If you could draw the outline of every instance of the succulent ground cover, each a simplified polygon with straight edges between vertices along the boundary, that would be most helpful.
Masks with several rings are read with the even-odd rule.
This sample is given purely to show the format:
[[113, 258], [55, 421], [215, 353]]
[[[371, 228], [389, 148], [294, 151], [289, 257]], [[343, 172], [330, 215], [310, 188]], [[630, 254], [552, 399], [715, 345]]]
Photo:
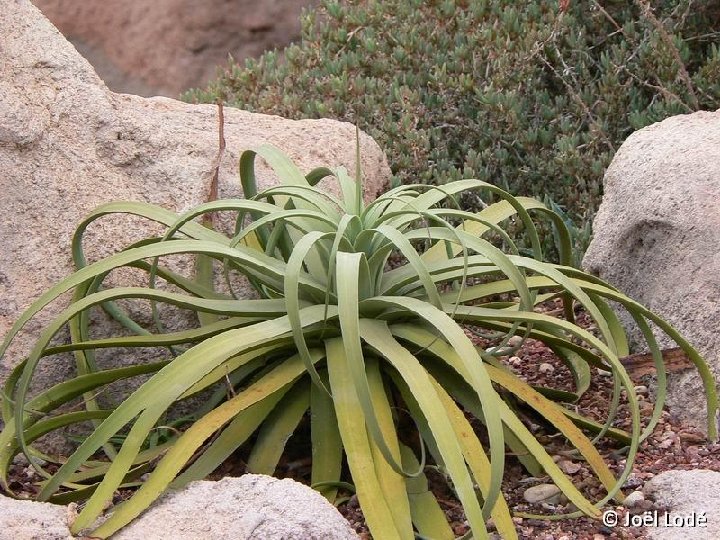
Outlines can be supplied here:
[[[474, 1], [444, 0], [440, 1], [396, 0], [380, 2], [327, 0], [305, 14], [302, 41], [243, 64], [230, 61], [207, 88], [187, 93], [186, 100], [214, 103], [217, 99], [244, 109], [295, 118], [333, 118], [357, 123], [385, 148], [397, 183], [443, 183], [465, 177], [477, 177], [514, 193], [550, 199], [563, 206], [578, 226], [577, 246], [584, 250], [590, 238], [590, 224], [601, 199], [603, 174], [617, 149], [633, 131], [673, 115], [720, 108], [720, 47], [720, 1], [710, 0], [559, 1], [534, 0], [520, 4], [512, 0]], [[470, 194], [462, 203], [469, 208], [477, 202]]]

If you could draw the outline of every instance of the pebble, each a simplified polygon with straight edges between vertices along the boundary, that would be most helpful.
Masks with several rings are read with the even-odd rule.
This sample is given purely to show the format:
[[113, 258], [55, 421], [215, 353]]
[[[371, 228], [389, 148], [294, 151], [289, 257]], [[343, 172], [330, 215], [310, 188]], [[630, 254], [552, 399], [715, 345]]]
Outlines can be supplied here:
[[651, 403], [647, 402], [643, 400], [639, 405], [640, 412], [644, 415], [648, 415], [652, 414], [654, 407], [655, 406]]
[[639, 386], [635, 386], [634, 389], [636, 394], [647, 394], [648, 392], [648, 387], [644, 385], [637, 385]]
[[623, 505], [628, 508], [632, 508], [637, 506], [644, 501], [645, 501], [645, 497], [642, 491], [633, 491], [625, 497], [624, 502], [623, 500]]
[[673, 445], [675, 441], [678, 437], [674, 431], [671, 430], [664, 433], [661, 438], [660, 442], [656, 445], [657, 448], [666, 449]]
[[642, 485], [643, 481], [637, 473], [633, 472], [628, 477], [622, 487], [625, 489], [633, 489], [638, 487]]
[[598, 368], [597, 371], [598, 375], [605, 377], [612, 377], [613, 375], [613, 373], [614, 372], [601, 369]]
[[543, 502], [550, 504], [557, 504], [560, 499], [561, 491], [555, 484], [540, 484], [524, 490], [523, 498], [528, 502], [533, 504]]
[[520, 357], [516, 356], [513, 356], [509, 358], [509, 363], [514, 366], [518, 366], [522, 364], [522, 360]]
[[568, 460], [562, 460], [557, 463], [560, 469], [567, 474], [572, 475], [577, 473], [583, 466], [579, 463]]
[[540, 373], [544, 374], [548, 374], [553, 373], [555, 369], [554, 366], [548, 363], [541, 363], [538, 368]]
[[[15, 455], [12, 462], [14, 465], [25, 466], [30, 465], [30, 463], [24, 454], [20, 453]], [[32, 461], [37, 465], [42, 467], [48, 464], [48, 462], [38, 457], [31, 457]]]
[[593, 536], [593, 540], [606, 540], [606, 538], [604, 535], [600, 534], [594, 534]]
[[521, 336], [513, 336], [509, 338], [508, 342], [508, 346], [512, 347], [516, 347], [521, 345], [523, 340]]

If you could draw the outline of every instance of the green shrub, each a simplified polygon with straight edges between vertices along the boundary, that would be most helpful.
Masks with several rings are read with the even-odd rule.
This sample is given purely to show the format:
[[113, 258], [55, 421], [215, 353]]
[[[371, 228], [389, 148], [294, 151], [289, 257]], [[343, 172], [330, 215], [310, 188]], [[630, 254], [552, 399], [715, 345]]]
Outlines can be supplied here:
[[[690, 0], [652, 1], [657, 21], [641, 11], [645, 0], [632, 2], [570, 1], [566, 12], [559, 11], [557, 3], [538, 0], [519, 3], [508, 0], [450, 1], [389, 0], [353, 2], [327, 1], [303, 17], [303, 42], [240, 65], [231, 63], [207, 89], [189, 92], [185, 99], [203, 102], [222, 101], [245, 109], [293, 118], [330, 117], [355, 122], [375, 138], [388, 155], [396, 182], [440, 184], [463, 177], [474, 177], [497, 185], [510, 192], [539, 197], [551, 196], [583, 230], [600, 202], [603, 173], [618, 147], [632, 131], [675, 114], [720, 107], [720, 1], [694, 2]], [[474, 208], [474, 198], [463, 201], [466, 208]]]
[[[571, 267], [544, 263], [532, 215], [555, 223], [562, 261], [569, 262], [569, 235], [559, 216], [534, 199], [516, 198], [480, 180], [463, 180], [439, 186], [399, 186], [365, 206], [359, 178], [354, 182], [344, 169], [318, 169], [304, 176], [286, 157], [270, 146], [256, 150], [277, 172], [283, 185], [256, 194], [253, 151], [244, 152], [239, 163], [245, 199], [211, 201], [181, 216], [150, 204], [117, 202], [100, 206], [79, 225], [72, 242], [77, 271], [39, 298], [12, 327], [0, 349], [1, 356], [25, 325], [47, 304], [73, 289], [73, 302], [42, 333], [26, 360], [15, 369], [3, 389], [2, 413], [5, 426], [0, 435], [0, 486], [9, 493], [8, 473], [14, 457], [22, 452], [44, 478], [38, 498], [55, 502], [86, 501], [72, 527], [74, 534], [92, 525], [120, 487], [140, 488], [90, 535], [104, 539], [136, 517], [164, 491], [207, 476], [240, 447], [246, 452], [249, 471], [272, 474], [303, 416], [310, 411], [312, 484], [332, 502], [351, 480], [372, 534], [379, 539], [422, 537], [447, 540], [455, 536], [425, 478], [426, 451], [450, 483], [476, 538], [488, 538], [485, 520], [491, 516], [503, 538], [518, 538], [501, 490], [506, 446], [535, 477], [547, 473], [579, 511], [595, 517], [606, 502], [623, 497], [619, 490], [632, 469], [638, 446], [659, 420], [665, 395], [664, 361], [648, 325], [652, 321], [674, 338], [696, 364], [706, 386], [710, 437], [714, 439], [717, 402], [713, 378], [700, 356], [666, 323], [604, 283]], [[608, 302], [619, 302], [635, 317], [653, 352], [659, 379], [656, 404], [648, 422], [642, 426], [634, 386], [618, 358], [628, 354], [626, 337]], [[83, 234], [90, 224], [112, 212], [135, 214], [168, 227], [163, 238], [149, 238], [88, 266], [83, 255]], [[541, 340], [560, 356], [574, 375], [575, 392], [531, 387], [497, 360], [517, 348], [526, 337]], [[515, 413], [522, 402], [578, 450], [606, 491], [598, 501], [588, 501]], [[575, 402], [590, 385], [591, 365], [613, 371], [616, 397], [628, 407], [631, 431], [612, 428], [618, 401], [610, 403], [604, 425], [582, 417], [558, 401]], [[187, 330], [141, 327], [122, 310], [117, 300], [167, 304], [195, 312], [200, 326]], [[96, 424], [69, 458], [37, 457], [33, 442], [47, 433], [90, 421]], [[76, 354], [77, 375], [31, 397], [29, 392], [38, 363], [65, 351]], [[167, 357], [148, 364], [99, 370], [94, 362], [95, 352], [124, 346], [168, 351]], [[165, 412], [174, 404], [206, 390], [213, 391], [184, 431], [163, 429]], [[629, 448], [625, 468], [615, 479], [587, 434], [615, 437]], [[241, 273], [254, 287], [259, 299], [236, 298], [213, 288], [212, 262], [230, 276]], [[102, 307], [132, 334], [90, 337], [90, 313]], [[124, 265], [148, 273], [148, 287], [104, 287], [106, 275]], [[118, 381], [141, 376], [141, 385], [117, 404], [103, 407], [93, 398]], [[524, 222], [536, 258], [523, 257], [501, 227], [514, 219]], [[237, 212], [237, 233], [231, 238], [197, 221], [216, 211]], [[492, 192], [499, 200], [476, 214], [454, 209], [459, 194]], [[198, 256], [196, 279], [179, 276], [160, 264], [169, 256], [186, 253]], [[472, 344], [464, 327], [496, 334], [499, 345], [487, 351]], [[582, 305], [597, 327], [596, 335], [573, 324], [573, 303]], [[343, 197], [335, 198], [312, 186], [331, 172], [338, 179]], [[562, 297], [566, 319], [536, 311], [538, 303]], [[68, 324], [72, 343], [58, 346], [52, 339]], [[505, 239], [502, 251], [482, 237], [490, 232]], [[343, 455], [352, 477], [342, 478]], [[158, 279], [179, 290], [153, 286]], [[465, 413], [476, 419], [477, 434]], [[113, 448], [119, 434], [123, 446]]]

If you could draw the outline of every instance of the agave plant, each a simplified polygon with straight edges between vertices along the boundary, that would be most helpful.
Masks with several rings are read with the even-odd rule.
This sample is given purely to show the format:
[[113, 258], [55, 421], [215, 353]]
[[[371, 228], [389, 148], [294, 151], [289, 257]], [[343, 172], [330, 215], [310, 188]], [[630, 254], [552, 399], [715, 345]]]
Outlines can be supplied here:
[[[678, 342], [698, 368], [707, 391], [710, 438], [715, 438], [716, 392], [710, 372], [695, 350], [664, 321], [605, 283], [571, 266], [570, 240], [562, 218], [534, 199], [515, 197], [479, 180], [463, 180], [440, 186], [415, 185], [395, 187], [367, 205], [363, 202], [359, 169], [353, 179], [344, 168], [317, 169], [305, 175], [277, 149], [266, 146], [241, 154], [240, 176], [246, 199], [210, 201], [180, 216], [150, 204], [118, 202], [100, 206], [79, 225], [71, 245], [78, 270], [39, 298], [10, 329], [0, 353], [41, 309], [66, 291], [75, 291], [71, 305], [46, 327], [27, 358], [15, 369], [5, 385], [2, 406], [5, 427], [0, 435], [0, 482], [8, 493], [8, 469], [15, 455], [24, 453], [43, 478], [38, 499], [52, 502], [86, 501], [72, 527], [73, 533], [91, 527], [120, 487], [140, 487], [91, 534], [105, 539], [136, 517], [166, 490], [206, 477], [239, 448], [248, 452], [248, 471], [273, 474], [289, 439], [309, 412], [312, 450], [312, 485], [333, 502], [341, 489], [353, 488], [375, 539], [455, 537], [425, 475], [430, 462], [441, 471], [461, 504], [475, 538], [487, 538], [486, 520], [491, 517], [503, 538], [518, 538], [501, 487], [507, 450], [517, 454], [531, 475], [547, 474], [578, 510], [567, 514], [596, 516], [607, 501], [623, 498], [620, 487], [630, 472], [638, 446], [658, 422], [666, 392], [662, 357], [648, 324], [653, 322]], [[133, 245], [105, 259], [87, 265], [83, 251], [83, 234], [90, 223], [111, 213], [130, 213], [164, 225], [167, 233]], [[619, 303], [633, 315], [654, 355], [659, 384], [653, 415], [642, 425], [633, 385], [618, 358], [628, 354], [627, 338], [609, 302]], [[517, 414], [522, 403], [559, 432], [588, 464], [606, 490], [601, 500], [589, 501], [565, 475]], [[575, 392], [533, 387], [514, 374], [500, 361], [529, 337], [544, 342], [568, 365], [574, 378]], [[144, 328], [119, 307], [119, 299], [172, 305], [198, 314], [196, 328], [167, 330], [160, 323]], [[616, 387], [606, 422], [598, 424], [567, 407], [589, 387], [592, 366], [611, 371]], [[67, 351], [75, 354], [77, 376], [31, 396], [29, 392], [39, 361]], [[32, 444], [43, 435], [91, 420], [93, 427], [68, 459], [42, 455]], [[160, 347], [168, 358], [143, 365], [98, 369], [94, 353], [112, 347]], [[207, 397], [186, 429], [172, 431], [163, 441], [154, 437], [172, 405], [205, 391]], [[593, 444], [602, 436], [614, 437], [628, 448], [625, 470], [616, 479]], [[557, 228], [561, 264], [544, 262], [533, 218], [550, 219]], [[88, 329], [91, 311], [101, 308], [126, 326], [130, 333], [91, 340]], [[107, 274], [125, 265], [147, 273], [147, 287], [105, 287]], [[111, 408], [94, 397], [112, 383], [141, 376], [137, 389]], [[254, 173], [255, 156], [264, 158], [280, 177], [281, 184], [257, 194]], [[171, 271], [162, 263], [177, 253], [197, 256], [197, 274], [191, 279]], [[236, 231], [228, 236], [197, 221], [219, 211], [236, 213]], [[495, 200], [476, 215], [458, 209], [457, 198], [468, 190]], [[521, 224], [534, 257], [525, 257], [501, 226], [511, 219]], [[245, 276], [258, 298], [238, 298], [231, 292], [234, 275]], [[492, 336], [498, 345], [486, 350], [475, 345], [466, 332], [469, 327]], [[631, 430], [625, 431], [612, 426], [621, 399], [630, 412]], [[573, 321], [573, 309], [580, 305], [594, 321], [595, 333], [582, 329]], [[566, 315], [559, 317], [537, 310], [538, 304], [561, 297]], [[338, 179], [341, 198], [315, 186], [329, 174]], [[53, 337], [69, 324], [71, 343], [54, 345]], [[342, 477], [345, 457], [350, 478]]]

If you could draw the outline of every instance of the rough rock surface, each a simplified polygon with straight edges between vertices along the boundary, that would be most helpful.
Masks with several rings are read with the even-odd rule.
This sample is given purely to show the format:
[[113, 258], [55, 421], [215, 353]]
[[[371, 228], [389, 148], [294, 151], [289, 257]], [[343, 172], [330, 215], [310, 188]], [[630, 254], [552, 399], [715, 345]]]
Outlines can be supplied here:
[[[166, 98], [145, 98], [111, 93], [86, 61], [28, 0], [2, 1], [3, 15], [0, 20], [0, 244], [3, 256], [0, 267], [0, 335], [4, 335], [21, 312], [46, 289], [71, 272], [70, 238], [80, 219], [99, 204], [114, 200], [148, 201], [179, 212], [206, 201], [210, 192], [211, 173], [217, 152], [217, 109], [210, 105], [190, 105]], [[355, 128], [332, 120], [296, 121], [225, 108], [226, 151], [220, 167], [219, 198], [242, 196], [237, 176], [238, 156], [244, 149], [270, 142], [288, 154], [304, 172], [321, 165], [355, 167]], [[85, 244], [91, 261], [158, 230], [151, 224], [127, 217], [105, 219], [90, 227]], [[384, 155], [371, 138], [364, 135], [360, 138], [366, 197], [377, 196], [390, 173]], [[63, 306], [53, 305], [27, 327], [23, 338], [0, 362], [0, 382], [4, 381], [10, 368], [18, 363], [33, 334]], [[42, 362], [40, 384], [60, 380], [67, 372], [69, 362]], [[259, 189], [277, 183], [270, 169], [257, 159]], [[113, 356], [112, 364], [143, 361], [134, 354]], [[321, 187], [336, 192], [338, 187], [327, 178]], [[188, 261], [177, 260], [174, 269], [190, 268]]]
[[[654, 500], [657, 506], [663, 509], [658, 511], [658, 520], [666, 519], [666, 523], [679, 524], [681, 519], [689, 520], [707, 518], [706, 524], [686, 520], [683, 527], [671, 526], [646, 527], [646, 531], [650, 539], [655, 540], [715, 540], [720, 538], [720, 493], [717, 488], [720, 483], [720, 473], [708, 470], [666, 471], [656, 476], [645, 485], [643, 490], [646, 496]], [[664, 522], [659, 521], [660, 526]]]
[[[720, 111], [698, 113], [673, 117], [634, 133], [620, 148], [606, 173], [603, 200], [593, 225], [594, 237], [583, 262], [584, 267], [648, 307], [673, 325], [705, 356], [717, 376], [720, 372], [720, 335], [716, 330], [720, 312], [720, 130]], [[700, 378], [694, 369], [670, 376], [668, 405], [673, 414], [700, 428], [706, 428], [706, 410]], [[665, 339], [660, 342], [666, 346], [671, 344]]]
[[[357, 535], [338, 511], [319, 493], [297, 482], [287, 479], [281, 480], [261, 475], [246, 474], [238, 478], [225, 478], [217, 482], [204, 481], [194, 482], [181, 491], [167, 493], [137, 520], [112, 537], [117, 540], [151, 540], [171, 537], [175, 540], [193, 540], [201, 538], [311, 540], [331, 539], [335, 540], [358, 539]], [[163, 531], [172, 535], [154, 536], [152, 531]]]
[[[350, 540], [359, 538], [336, 508], [315, 490], [289, 479], [281, 480], [262, 475], [247, 474], [238, 478], [225, 478], [217, 482], [205, 481], [193, 482], [181, 490], [166, 493], [138, 518], [112, 537], [116, 540], [179, 540], [214, 539], [252, 540], [271, 539], [296, 540]], [[13, 499], [0, 495], [0, 540], [72, 540], [68, 525], [75, 515], [71, 508], [52, 504]]]
[[217, 66], [225, 65], [229, 54], [239, 61], [258, 55], [268, 49], [281, 48], [300, 37], [300, 17], [302, 8], [316, 4], [317, 0], [267, 0], [260, 2], [249, 0], [134, 0], [130, 2], [121, 0], [88, 1], [66, 0], [32, 0], [94, 66], [101, 77], [113, 91], [144, 95], [164, 95], [172, 97], [189, 88], [202, 86], [216, 74]]
[[53, 504], [14, 499], [0, 495], [0, 539], [5, 540], [73, 540], [68, 527], [68, 508]]

